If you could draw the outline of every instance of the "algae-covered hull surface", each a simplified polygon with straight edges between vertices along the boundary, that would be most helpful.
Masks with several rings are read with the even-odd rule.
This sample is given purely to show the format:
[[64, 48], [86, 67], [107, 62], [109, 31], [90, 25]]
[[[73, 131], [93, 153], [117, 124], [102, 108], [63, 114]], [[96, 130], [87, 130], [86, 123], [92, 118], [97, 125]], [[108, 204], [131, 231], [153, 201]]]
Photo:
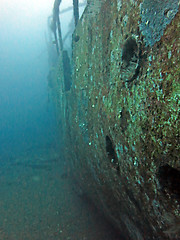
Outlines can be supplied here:
[[51, 80], [52, 88], [56, 96], [55, 98], [61, 124], [65, 155], [69, 163], [72, 175], [83, 190], [120, 231], [125, 239], [137, 240], [168, 239], [180, 239], [180, 210], [179, 206], [180, 194], [179, 131], [180, 55], [180, 23], [179, 0], [167, 0], [163, 1], [157, 0], [150, 1], [146, 0], [112, 0], [102, 1], [94, 0], [89, 1], [83, 15], [78, 24], [73, 35], [73, 71], [71, 88], [66, 91], [64, 81], [63, 66], [61, 58]]

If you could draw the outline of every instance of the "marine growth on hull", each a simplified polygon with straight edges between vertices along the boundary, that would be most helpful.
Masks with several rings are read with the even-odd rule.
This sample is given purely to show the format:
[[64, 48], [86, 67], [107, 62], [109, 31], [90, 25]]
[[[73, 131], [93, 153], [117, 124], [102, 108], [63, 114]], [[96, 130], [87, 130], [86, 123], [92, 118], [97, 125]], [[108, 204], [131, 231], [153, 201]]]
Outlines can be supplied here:
[[[180, 84], [179, 80], [180, 72], [180, 13], [178, 0], [153, 1], [143, 0], [132, 1], [116, 0], [89, 0], [81, 17], [77, 20], [77, 1], [74, 1], [75, 28], [72, 34], [72, 55], [59, 48], [58, 57], [49, 76], [49, 87], [52, 93], [56, 107], [58, 122], [59, 120], [63, 139], [64, 153], [68, 162], [71, 175], [85, 194], [119, 231], [123, 239], [140, 240], [156, 240], [180, 239], [180, 196], [179, 187], [180, 183], [179, 138], [179, 94]], [[54, 32], [54, 40], [60, 41], [58, 26]]]

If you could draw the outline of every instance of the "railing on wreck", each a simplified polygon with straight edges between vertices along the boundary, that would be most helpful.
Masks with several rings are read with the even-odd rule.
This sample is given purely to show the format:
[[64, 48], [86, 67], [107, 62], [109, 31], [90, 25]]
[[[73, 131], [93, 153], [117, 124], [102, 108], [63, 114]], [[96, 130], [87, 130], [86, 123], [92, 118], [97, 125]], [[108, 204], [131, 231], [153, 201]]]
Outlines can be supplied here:
[[68, 55], [68, 51], [64, 49], [64, 43], [70, 34], [72, 34], [72, 30], [67, 32], [63, 39], [62, 34], [61, 27], [60, 16], [65, 13], [73, 10], [73, 14], [74, 18], [73, 17], [75, 27], [77, 26], [79, 19], [79, 8], [86, 5], [86, 1], [83, 3], [79, 3], [79, 0], [72, 0], [73, 4], [73, 6], [60, 11], [60, 7], [62, 2], [62, 0], [55, 0], [53, 6], [52, 15], [48, 17], [47, 23], [48, 27], [48, 39], [46, 35], [46, 40], [48, 51], [48, 55], [49, 61], [50, 71], [48, 75], [48, 86], [49, 84], [49, 79], [52, 77], [51, 74], [52, 67], [56, 65], [57, 60], [61, 54], [63, 66], [64, 82], [64, 90], [66, 91], [70, 90], [72, 80], [71, 71], [72, 73], [71, 59], [70, 61], [71, 56]]

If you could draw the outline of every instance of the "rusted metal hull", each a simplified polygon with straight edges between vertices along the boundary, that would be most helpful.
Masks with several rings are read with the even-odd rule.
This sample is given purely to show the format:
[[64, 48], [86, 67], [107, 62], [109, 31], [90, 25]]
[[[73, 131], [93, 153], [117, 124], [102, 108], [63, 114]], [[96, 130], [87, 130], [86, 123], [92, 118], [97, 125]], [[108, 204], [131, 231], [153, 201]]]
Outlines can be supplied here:
[[180, 220], [179, 216], [180, 212], [179, 203], [180, 198], [179, 183], [180, 170], [179, 153], [179, 97], [180, 85], [179, 81], [180, 73], [180, 14], [178, 1], [157, 1], [109, 0], [107, 1], [90, 1], [73, 35], [73, 72], [72, 85], [69, 91], [64, 90], [61, 61], [57, 70], [58, 78], [55, 74], [54, 89], [59, 117], [62, 126], [65, 155], [71, 167], [71, 173], [85, 192], [91, 197], [94, 202], [111, 220], [122, 233], [125, 239], [139, 240], [166, 239], [178, 239], [180, 232], [179, 226]]

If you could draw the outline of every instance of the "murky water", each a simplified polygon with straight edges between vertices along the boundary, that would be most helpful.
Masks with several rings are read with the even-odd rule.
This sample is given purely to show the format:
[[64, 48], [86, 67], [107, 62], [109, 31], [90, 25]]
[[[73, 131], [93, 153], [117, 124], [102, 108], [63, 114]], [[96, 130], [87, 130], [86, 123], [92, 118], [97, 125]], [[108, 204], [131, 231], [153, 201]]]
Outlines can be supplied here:
[[97, 211], [92, 204], [86, 201], [84, 197], [75, 190], [76, 186], [72, 184], [72, 181], [68, 175], [67, 167], [63, 159], [52, 149], [40, 149], [42, 150], [30, 154], [29, 152], [23, 154], [2, 164], [0, 170], [0, 229], [0, 239], [5, 240], [64, 240], [115, 240], [119, 239], [111, 227]]

